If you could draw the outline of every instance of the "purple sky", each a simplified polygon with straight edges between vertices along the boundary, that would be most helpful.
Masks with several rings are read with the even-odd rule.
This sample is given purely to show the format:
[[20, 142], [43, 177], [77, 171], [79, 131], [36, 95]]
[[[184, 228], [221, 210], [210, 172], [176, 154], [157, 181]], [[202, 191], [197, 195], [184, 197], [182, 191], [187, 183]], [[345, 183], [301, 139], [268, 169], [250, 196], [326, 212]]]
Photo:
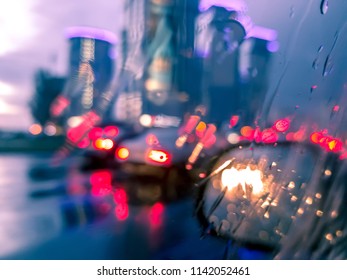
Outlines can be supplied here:
[[33, 92], [32, 77], [36, 68], [43, 67], [52, 70], [59, 74], [64, 74], [66, 69], [67, 51], [67, 43], [64, 37], [64, 31], [68, 26], [83, 25], [104, 28], [118, 34], [122, 21], [120, 12], [123, 0], [62, 0], [58, 1], [48, 0], [18, 0], [14, 1], [0, 1], [0, 107], [0, 128], [25, 130], [32, 122], [31, 116], [27, 106]]
[[[320, 11], [320, 0], [288, 0], [284, 1], [274, 0], [224, 0], [228, 1], [245, 2], [248, 7], [248, 13], [255, 24], [277, 30], [280, 49], [274, 56], [271, 68], [271, 83], [269, 91], [270, 96], [278, 88], [271, 112], [274, 118], [279, 118], [289, 114], [301, 114], [318, 122], [323, 126], [328, 125], [332, 106], [340, 101], [345, 89], [347, 95], [347, 26], [346, 22], [347, 6], [347, 0], [339, 0], [329, 1], [329, 11], [323, 16]], [[15, 1], [0, 1], [0, 128], [21, 129], [26, 129], [32, 121], [27, 105], [33, 92], [32, 77], [35, 69], [39, 67], [49, 68], [59, 74], [65, 74], [67, 56], [67, 44], [64, 34], [65, 28], [75, 25], [85, 25], [108, 29], [118, 34], [122, 21], [121, 8], [125, 0], [62, 0], [58, 1], [48, 0], [15, 0]], [[321, 75], [324, 63], [329, 53], [333, 70], [326, 78]], [[319, 63], [317, 69], [312, 69], [312, 63], [317, 57]], [[333, 45], [336, 32], [340, 35], [332, 52]], [[313, 85], [318, 86], [312, 97], [310, 90]], [[322, 52], [318, 53], [319, 46], [323, 46]], [[279, 80], [282, 75], [284, 77], [278, 87]], [[55, 62], [51, 57], [57, 57]], [[329, 104], [326, 100], [332, 100]]]

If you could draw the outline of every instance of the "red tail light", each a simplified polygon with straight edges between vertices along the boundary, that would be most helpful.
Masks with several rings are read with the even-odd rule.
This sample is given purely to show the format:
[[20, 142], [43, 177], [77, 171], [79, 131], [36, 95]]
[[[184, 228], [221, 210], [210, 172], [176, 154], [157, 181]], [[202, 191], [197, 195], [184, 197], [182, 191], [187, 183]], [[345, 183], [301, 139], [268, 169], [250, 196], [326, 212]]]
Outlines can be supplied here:
[[125, 190], [123, 189], [116, 189], [114, 193], [114, 199], [115, 203], [120, 204], [127, 203], [127, 195]]
[[254, 139], [254, 134], [255, 130], [252, 127], [248, 126], [243, 126], [240, 131], [241, 135], [247, 139], [252, 140]]
[[270, 143], [274, 143], [278, 141], [278, 137], [277, 133], [273, 128], [269, 128], [264, 130], [261, 135], [262, 142], [265, 143], [269, 144]]
[[92, 129], [91, 130], [88, 135], [90, 140], [96, 140], [98, 138], [102, 137], [102, 129], [98, 127], [96, 127]]
[[114, 144], [112, 140], [111, 139], [107, 139], [99, 138], [97, 139], [96, 139], [94, 143], [94, 147], [99, 150], [109, 150], [113, 148]]
[[171, 161], [171, 157], [169, 153], [167, 151], [163, 150], [149, 149], [151, 150], [148, 150], [146, 158], [147, 158], [147, 160], [154, 163], [166, 165], [170, 163]]
[[117, 149], [115, 154], [116, 158], [121, 160], [125, 160], [129, 157], [130, 153], [128, 149], [124, 147], [121, 147]]
[[325, 133], [319, 132], [315, 132], [310, 135], [310, 139], [312, 143], [320, 145], [322, 147], [328, 151], [335, 152], [340, 152], [343, 148], [343, 143], [340, 139], [332, 137], [332, 136], [324, 134]]
[[154, 227], [156, 227], [161, 226], [163, 222], [163, 218], [164, 212], [165, 209], [163, 204], [159, 202], [156, 202], [152, 207], [149, 214], [150, 221], [150, 225]]
[[315, 132], [311, 134], [310, 139], [312, 143], [316, 144], [320, 143], [321, 139], [324, 137], [322, 133], [320, 132]]
[[82, 149], [83, 149], [87, 148], [90, 144], [90, 140], [86, 137], [84, 138], [78, 143], [78, 147]]
[[280, 119], [275, 122], [273, 127], [276, 131], [281, 132], [285, 132], [289, 129], [290, 125], [290, 120], [286, 119]]
[[116, 205], [115, 210], [114, 210], [116, 218], [120, 221], [123, 221], [127, 219], [129, 215], [129, 208], [128, 204], [124, 203], [122, 204]]
[[106, 170], [100, 170], [102, 171], [98, 171], [91, 174], [90, 178], [91, 188], [92, 186], [91, 192], [92, 194], [97, 196], [110, 194], [112, 190], [112, 175], [110, 171]]
[[104, 128], [104, 134], [108, 137], [113, 137], [117, 136], [119, 132], [117, 127], [115, 126], [108, 126]]

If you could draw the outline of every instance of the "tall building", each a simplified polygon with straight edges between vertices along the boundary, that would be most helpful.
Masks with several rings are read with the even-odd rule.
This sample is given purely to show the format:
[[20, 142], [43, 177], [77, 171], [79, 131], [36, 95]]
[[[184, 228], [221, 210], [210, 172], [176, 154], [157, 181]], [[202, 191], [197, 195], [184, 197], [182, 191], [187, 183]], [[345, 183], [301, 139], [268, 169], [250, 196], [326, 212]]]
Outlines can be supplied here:
[[124, 8], [125, 22], [123, 36], [123, 65], [120, 77], [120, 85], [114, 108], [115, 117], [124, 121], [129, 120], [137, 121], [141, 114], [158, 115], [164, 114], [169, 116], [182, 117], [192, 102], [196, 102], [198, 90], [194, 86], [200, 82], [196, 81], [192, 82], [192, 77], [195, 81], [197, 77], [188, 76], [192, 67], [194, 40], [194, 18], [198, 11], [197, 0], [153, 0], [149, 1], [141, 0], [127, 0]]
[[241, 122], [251, 126], [257, 118], [263, 107], [268, 87], [268, 81], [271, 52], [276, 50], [276, 31], [254, 25], [251, 19], [237, 2], [217, 0], [208, 0], [200, 2], [200, 13], [196, 22], [195, 52], [203, 59], [203, 80], [202, 89], [204, 102], [207, 107], [207, 120], [219, 126], [228, 122], [232, 115], [241, 116]]
[[[114, 46], [116, 42], [116, 37], [113, 33], [106, 30], [88, 27], [82, 27], [78, 26], [67, 28], [66, 35], [69, 41], [69, 55], [67, 79], [66, 84], [61, 95], [58, 96], [51, 109], [54, 116], [57, 117], [63, 116], [67, 119], [72, 116], [80, 116], [98, 107], [102, 101], [102, 97], [105, 92], [110, 90], [111, 84], [114, 77]], [[99, 112], [107, 108], [98, 108]]]

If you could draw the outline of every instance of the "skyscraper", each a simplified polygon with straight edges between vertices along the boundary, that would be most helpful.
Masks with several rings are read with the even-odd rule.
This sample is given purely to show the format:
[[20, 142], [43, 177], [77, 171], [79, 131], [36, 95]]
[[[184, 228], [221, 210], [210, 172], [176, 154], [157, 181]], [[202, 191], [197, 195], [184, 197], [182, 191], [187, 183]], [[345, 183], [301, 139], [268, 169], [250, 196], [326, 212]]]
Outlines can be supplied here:
[[61, 95], [56, 100], [51, 108], [53, 116], [58, 117], [62, 115], [66, 118], [73, 116], [79, 116], [95, 108], [99, 102], [104, 92], [110, 90], [110, 88], [114, 73], [114, 67], [113, 46], [116, 42], [116, 38], [114, 34], [105, 30], [87, 27], [81, 27], [72, 27], [67, 29], [66, 34], [69, 41], [69, 58], [67, 80], [65, 87]]

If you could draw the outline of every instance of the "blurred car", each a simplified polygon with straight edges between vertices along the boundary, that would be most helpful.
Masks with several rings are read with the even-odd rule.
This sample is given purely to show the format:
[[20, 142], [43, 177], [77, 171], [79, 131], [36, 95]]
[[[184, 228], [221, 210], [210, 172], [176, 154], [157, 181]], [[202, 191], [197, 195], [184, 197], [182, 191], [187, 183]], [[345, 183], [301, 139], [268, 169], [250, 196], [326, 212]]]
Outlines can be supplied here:
[[139, 175], [148, 175], [156, 177], [162, 177], [164, 172], [159, 172], [157, 171], [174, 168], [184, 169], [185, 163], [192, 150], [192, 146], [186, 146], [182, 149], [178, 149], [174, 143], [178, 136], [178, 129], [174, 127], [164, 128], [155, 127], [146, 130], [142, 133], [134, 137], [119, 142], [115, 152], [115, 160], [119, 163], [122, 170]]
[[87, 136], [79, 143], [79, 148], [83, 150], [82, 155], [82, 169], [96, 169], [108, 167], [112, 167], [114, 164], [114, 157], [116, 148], [118, 143], [128, 138], [134, 137], [137, 133], [136, 129], [132, 126], [125, 123], [121, 123], [112, 121], [103, 122], [97, 126], [93, 127], [89, 132]]
[[130, 185], [132, 190], [136, 186], [142, 186], [135, 189], [143, 193], [147, 189], [152, 196], [160, 195], [164, 200], [173, 200], [191, 193], [191, 178], [186, 169], [186, 162], [193, 149], [193, 145], [187, 145], [181, 148], [177, 148], [175, 142], [178, 136], [178, 127], [153, 127], [147, 129], [134, 137], [125, 139], [119, 142], [115, 151], [115, 160], [118, 179], [125, 182], [125, 184]]

